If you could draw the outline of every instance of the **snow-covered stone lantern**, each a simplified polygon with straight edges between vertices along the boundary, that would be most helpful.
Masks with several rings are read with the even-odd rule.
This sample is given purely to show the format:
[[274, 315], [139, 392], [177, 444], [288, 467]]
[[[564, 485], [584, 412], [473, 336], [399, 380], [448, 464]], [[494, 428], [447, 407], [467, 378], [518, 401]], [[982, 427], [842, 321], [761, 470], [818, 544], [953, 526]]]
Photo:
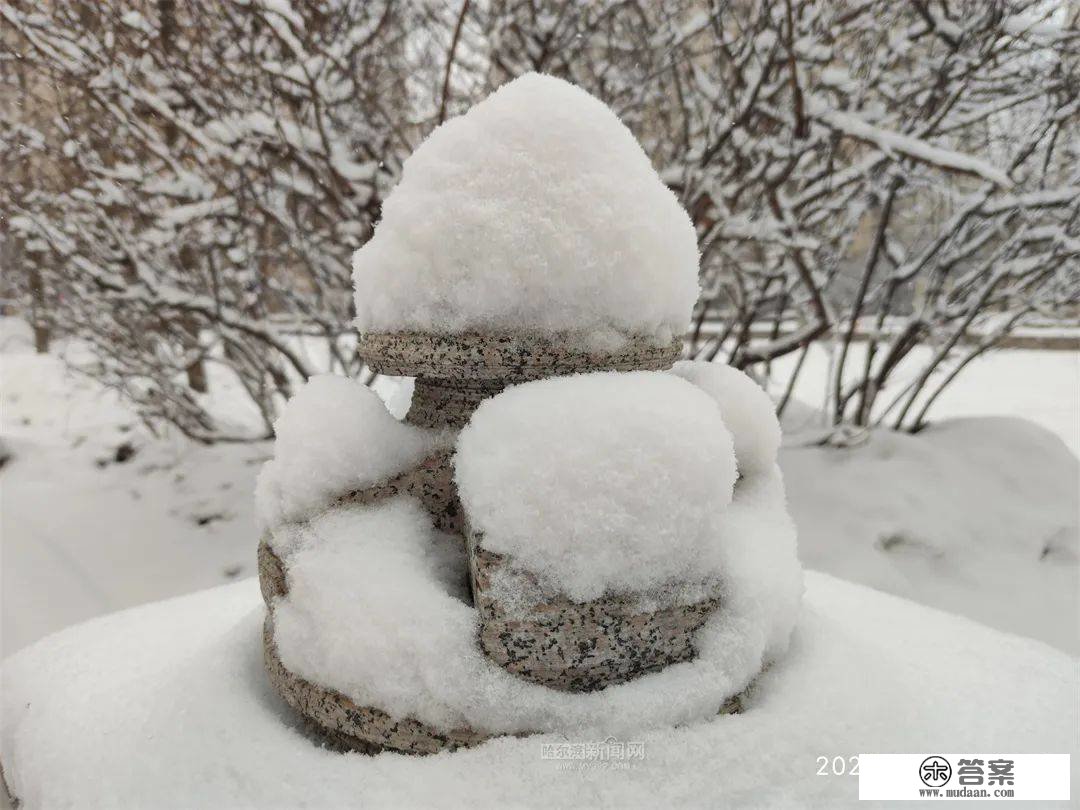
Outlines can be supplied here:
[[509, 84], [464, 115], [441, 126], [411, 155], [374, 236], [354, 258], [360, 354], [377, 373], [415, 379], [408, 415], [395, 420], [372, 391], [347, 379], [316, 377], [292, 399], [278, 424], [275, 456], [262, 473], [257, 494], [266, 531], [258, 559], [268, 613], [264, 636], [267, 667], [276, 690], [329, 740], [347, 749], [428, 752], [466, 746], [498, 734], [669, 726], [730, 709], [765, 664], [785, 648], [798, 603], [801, 578], [775, 457], [780, 435], [768, 397], [742, 373], [720, 366], [676, 362], [698, 287], [696, 238], [691, 222], [628, 130], [605, 105], [569, 83], [532, 73]]

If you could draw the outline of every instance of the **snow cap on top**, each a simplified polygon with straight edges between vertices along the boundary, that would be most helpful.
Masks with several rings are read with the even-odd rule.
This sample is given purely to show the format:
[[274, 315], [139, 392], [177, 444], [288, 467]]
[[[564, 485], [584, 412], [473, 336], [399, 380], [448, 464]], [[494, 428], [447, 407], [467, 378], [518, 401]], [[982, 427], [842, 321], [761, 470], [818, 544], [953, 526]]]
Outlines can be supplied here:
[[622, 333], [667, 341], [684, 330], [699, 292], [697, 236], [686, 212], [658, 176], [637, 140], [609, 107], [580, 88], [554, 77], [530, 72], [510, 82], [464, 114], [439, 126], [405, 162], [400, 182], [386, 200], [373, 238], [355, 253], [353, 265], [359, 331], [496, 332], [564, 332], [584, 335]]
[[264, 465], [256, 485], [256, 504], [258, 519], [263, 529], [309, 517], [351, 490], [376, 484], [412, 467], [435, 449], [440, 438], [437, 433], [399, 422], [390, 414], [377, 394], [357, 381], [326, 373], [312, 377], [290, 399], [275, 424], [276, 439], [273, 459]]
[[746, 373], [725, 364], [700, 361], [679, 361], [670, 372], [696, 385], [717, 402], [726, 425], [732, 436], [737, 466], [743, 476], [770, 471], [776, 462], [781, 440], [781, 431], [772, 400], [764, 390]]
[[482, 403], [459, 436], [454, 468], [460, 496], [472, 530], [482, 532], [482, 546], [510, 557], [513, 565], [535, 574], [542, 585], [552, 587], [579, 602], [597, 598], [606, 593], [646, 592], [681, 582], [701, 581], [716, 573], [708, 567], [717, 541], [717, 521], [731, 501], [737, 471], [730, 437], [714, 399], [692, 385], [669, 374], [651, 372], [606, 372], [536, 381], [513, 387]]

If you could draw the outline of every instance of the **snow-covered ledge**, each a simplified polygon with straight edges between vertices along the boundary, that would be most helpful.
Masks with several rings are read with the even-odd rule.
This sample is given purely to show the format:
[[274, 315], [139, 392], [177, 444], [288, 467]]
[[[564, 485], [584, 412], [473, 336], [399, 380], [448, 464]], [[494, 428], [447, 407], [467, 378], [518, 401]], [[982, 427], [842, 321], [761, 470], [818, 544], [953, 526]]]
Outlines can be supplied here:
[[405, 331], [385, 333], [369, 332], [361, 335], [358, 352], [370, 369], [384, 375], [415, 378], [411, 404], [405, 421], [428, 428], [463, 427], [481, 402], [513, 384], [550, 377], [602, 370], [659, 370], [670, 368], [682, 352], [682, 337], [659, 341], [654, 337], [631, 336], [612, 333], [588, 338], [579, 333], [477, 332], [450, 334]]

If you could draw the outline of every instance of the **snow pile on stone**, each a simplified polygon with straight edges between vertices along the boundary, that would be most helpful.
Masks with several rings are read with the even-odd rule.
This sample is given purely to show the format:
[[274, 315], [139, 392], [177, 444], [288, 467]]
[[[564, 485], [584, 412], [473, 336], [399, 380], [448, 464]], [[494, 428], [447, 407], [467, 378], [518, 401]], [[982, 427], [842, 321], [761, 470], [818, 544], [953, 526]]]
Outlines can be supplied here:
[[328, 374], [312, 377], [290, 399], [275, 424], [274, 458], [263, 466], [256, 487], [256, 506], [258, 518], [264, 530], [285, 522], [301, 520], [325, 506], [336, 497], [355, 489], [379, 483], [415, 465], [440, 445], [440, 434], [400, 422], [393, 417], [377, 394], [355, 380]]
[[[544, 731], [624, 735], [712, 718], [727, 699], [745, 689], [765, 665], [777, 659], [786, 648], [801, 596], [802, 580], [778, 471], [741, 484], [720, 520], [713, 524], [710, 552], [715, 571], [721, 572], [721, 607], [696, 634], [699, 657], [623, 684], [586, 694], [559, 692], [516, 677], [491, 662], [476, 645], [477, 613], [464, 600], [442, 539], [407, 495], [373, 507], [340, 507], [313, 519], [287, 558], [290, 593], [274, 603], [275, 641], [283, 665], [303, 678], [343, 694], [362, 706], [375, 706], [397, 717], [411, 717], [445, 730], [463, 727], [497, 733]], [[652, 375], [695, 398], [696, 389], [668, 375]]]
[[[816, 573], [808, 573], [806, 600], [790, 652], [762, 676], [742, 714], [714, 717], [679, 728], [636, 732], [615, 741], [624, 745], [622, 757], [606, 767], [577, 771], [580, 761], [542, 757], [544, 744], [603, 744], [605, 737], [557, 734], [495, 740], [472, 750], [428, 757], [388, 754], [372, 757], [339, 754], [314, 744], [296, 725], [293, 713], [272, 692], [261, 662], [262, 603], [253, 580], [109, 616], [50, 637], [4, 662], [0, 740], [5, 777], [26, 808], [83, 807], [110, 808], [426, 807], [728, 807], [836, 807], [857, 805], [857, 778], [817, 776], [816, 756], [926, 750], [929, 739], [939, 751], [1076, 751], [1078, 681], [1076, 660], [1049, 647]], [[641, 743], [643, 758], [627, 760], [625, 744]]]
[[404, 164], [401, 181], [386, 200], [373, 238], [354, 255], [357, 323], [362, 332], [412, 330], [455, 333], [471, 330], [634, 334], [666, 341], [684, 330], [698, 293], [698, 254], [694, 227], [672, 192], [663, 184], [640, 145], [611, 109], [581, 89], [550, 76], [529, 73], [509, 83], [465, 114], [438, 127]]
[[674, 583], [701, 580], [715, 572], [718, 527], [731, 500], [736, 473], [732, 441], [715, 401], [696, 387], [670, 375], [651, 372], [606, 372], [536, 381], [516, 386], [481, 404], [458, 438], [454, 475], [472, 531], [482, 533], [481, 545], [535, 575], [541, 583], [578, 601], [594, 600], [605, 593], [642, 592]]
[[699, 361], [680, 361], [673, 366], [672, 373], [692, 383], [700, 388], [717, 402], [724, 420], [732, 436], [738, 470], [741, 475], [746, 476], [769, 471], [775, 465], [781, 441], [781, 430], [771, 398], [755, 381], [742, 371], [723, 364]]

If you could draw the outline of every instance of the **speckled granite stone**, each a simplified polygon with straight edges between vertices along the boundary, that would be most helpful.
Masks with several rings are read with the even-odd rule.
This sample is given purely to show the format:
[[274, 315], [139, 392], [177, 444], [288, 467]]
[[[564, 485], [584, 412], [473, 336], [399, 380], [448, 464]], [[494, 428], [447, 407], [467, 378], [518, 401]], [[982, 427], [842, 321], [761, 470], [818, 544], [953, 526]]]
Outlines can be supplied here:
[[[354, 504], [372, 504], [402, 494], [410, 495], [418, 499], [432, 518], [434, 524], [439, 530], [456, 535], [462, 535], [462, 511], [453, 480], [453, 448], [446, 448], [430, 455], [416, 467], [375, 485], [348, 492], [331, 502], [331, 506]], [[275, 597], [285, 596], [287, 589], [284, 563], [273, 550], [269, 536], [263, 536], [258, 546], [257, 557], [260, 586], [265, 603], [269, 606]]]
[[540, 603], [510, 610], [501, 602], [493, 581], [498, 576], [511, 583], [519, 593], [534, 594], [542, 592], [532, 577], [509, 567], [506, 558], [480, 547], [475, 534], [469, 534], [468, 543], [471, 588], [481, 624], [479, 643], [486, 655], [509, 672], [545, 686], [566, 691], [585, 692], [620, 683], [694, 657], [693, 635], [720, 604], [717, 598], [652, 610], [643, 609], [639, 601], [628, 596], [612, 596], [581, 603], [548, 593]]
[[268, 608], [272, 605], [274, 599], [285, 596], [287, 592], [287, 584], [284, 566], [282, 561], [269, 545], [269, 537], [264, 537], [259, 544], [257, 554], [257, 566], [261, 593], [264, 601]]
[[473, 746], [488, 738], [469, 729], [457, 729], [443, 732], [413, 719], [398, 719], [374, 707], [358, 705], [340, 693], [316, 685], [292, 673], [281, 664], [274, 642], [272, 614], [268, 614], [264, 622], [263, 642], [265, 666], [274, 689], [285, 701], [314, 725], [319, 733], [337, 748], [371, 754], [384, 750], [413, 754], [430, 754]]
[[[480, 645], [487, 655], [510, 672], [554, 688], [576, 691], [599, 689], [693, 657], [692, 635], [717, 604], [713, 601], [644, 613], [632, 600], [604, 599], [580, 605], [558, 597], [546, 601], [528, 618], [500, 614], [498, 601], [487, 587], [486, 566], [502, 567], [497, 557], [476, 554], [470, 546], [470, 579], [482, 622]], [[591, 346], [567, 335], [479, 334], [446, 335], [400, 332], [362, 334], [358, 353], [372, 369], [385, 374], [417, 378], [407, 421], [425, 427], [464, 426], [481, 401], [495, 395], [509, 384], [569, 374], [605, 370], [657, 370], [669, 368], [682, 352], [681, 338], [663, 344], [626, 336]]]
[[[536, 605], [527, 616], [509, 615], [489, 588], [492, 573], [506, 569], [505, 560], [470, 543], [470, 580], [480, 617], [479, 644], [489, 658], [513, 674], [553, 688], [590, 692], [693, 657], [692, 635], [717, 605], [716, 600], [646, 612], [631, 598], [608, 598], [581, 604], [557, 597]], [[564, 336], [387, 334], [363, 334], [358, 353], [378, 373], [417, 378], [407, 422], [426, 427], [462, 427], [480, 403], [514, 383], [576, 373], [605, 370], [657, 370], [669, 368], [681, 353], [681, 339], [662, 345], [629, 337], [614, 348], [586, 348]], [[268, 614], [264, 636], [266, 666], [275, 689], [318, 730], [319, 736], [338, 748], [368, 752], [386, 749], [411, 753], [430, 753], [477, 744], [485, 737], [468, 729], [444, 732], [410, 719], [397, 719], [371, 707], [359, 707], [339, 693], [314, 685], [285, 669], [273, 646], [272, 619]], [[420, 498], [440, 530], [463, 535], [465, 521], [453, 482], [452, 448], [430, 456], [419, 467], [379, 484], [343, 495], [336, 503], [373, 503], [403, 492]], [[287, 592], [286, 565], [264, 540], [259, 549], [260, 582], [268, 607]], [[738, 710], [736, 698], [720, 711]]]
[[681, 337], [662, 345], [642, 338], [624, 337], [617, 347], [586, 347], [568, 336], [466, 333], [455, 335], [402, 332], [398, 333], [368, 333], [361, 336], [357, 352], [371, 368], [382, 374], [417, 377], [412, 404], [406, 420], [423, 427], [463, 426], [481, 401], [496, 394], [508, 385], [529, 380], [600, 370], [657, 370], [670, 368], [682, 351]]
[[474, 381], [458, 382], [429, 378], [416, 378], [411, 404], [405, 421], [420, 427], [435, 428], [445, 427], [462, 428], [482, 401], [496, 395], [506, 387], [506, 383], [498, 381]]
[[446, 448], [427, 457], [416, 467], [379, 484], [346, 493], [336, 500], [333, 505], [356, 504], [370, 504], [401, 494], [411, 495], [419, 500], [431, 516], [436, 527], [441, 531], [460, 534], [462, 530], [462, 511], [453, 480], [453, 448]]

